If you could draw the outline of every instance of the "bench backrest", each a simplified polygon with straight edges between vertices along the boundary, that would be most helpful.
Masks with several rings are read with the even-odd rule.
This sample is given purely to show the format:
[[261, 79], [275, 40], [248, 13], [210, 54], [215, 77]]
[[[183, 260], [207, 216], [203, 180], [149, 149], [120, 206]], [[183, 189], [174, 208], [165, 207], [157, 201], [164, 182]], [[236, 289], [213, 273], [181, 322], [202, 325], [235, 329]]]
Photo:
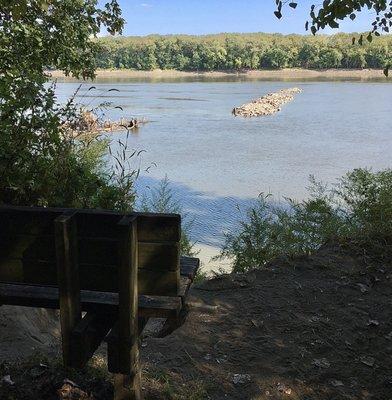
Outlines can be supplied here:
[[[99, 210], [73, 210], [67, 209], [0, 206], [0, 283], [20, 283], [47, 286], [58, 286], [56, 259], [55, 232], [54, 220], [65, 213], [76, 212], [75, 217], [77, 234], [80, 289], [108, 292], [118, 292], [119, 238], [119, 229], [118, 224], [125, 214]], [[157, 295], [177, 295], [179, 290], [180, 268], [180, 252], [179, 245], [181, 233], [181, 220], [178, 214], [133, 213], [126, 216], [137, 216], [138, 268], [138, 290], [140, 294]]]

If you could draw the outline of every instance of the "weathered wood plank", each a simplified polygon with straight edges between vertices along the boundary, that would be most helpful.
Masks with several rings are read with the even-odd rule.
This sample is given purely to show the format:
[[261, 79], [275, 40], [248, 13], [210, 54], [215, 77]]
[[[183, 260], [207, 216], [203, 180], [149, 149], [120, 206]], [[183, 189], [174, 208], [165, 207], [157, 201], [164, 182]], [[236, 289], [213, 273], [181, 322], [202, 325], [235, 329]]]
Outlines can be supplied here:
[[137, 218], [129, 219], [125, 217], [119, 224], [120, 236], [120, 242], [119, 251], [120, 261], [118, 279], [119, 277], [119, 299], [118, 322], [118, 343], [114, 344], [118, 348], [119, 364], [120, 372], [124, 374], [129, 374], [133, 373], [133, 366], [138, 363], [138, 287], [137, 274], [138, 276], [137, 265], [138, 258], [137, 249]]
[[[21, 259], [27, 264], [30, 262], [40, 261], [50, 263], [54, 263], [56, 259], [55, 243], [54, 236], [46, 235], [32, 236], [34, 235], [9, 235], [0, 242], [0, 261], [7, 258], [16, 259]], [[179, 242], [140, 242], [138, 245], [138, 263], [139, 269], [147, 269], [161, 271], [176, 271], [179, 267]], [[92, 237], [88, 238], [78, 236], [78, 250], [79, 262], [81, 265], [86, 264], [118, 265], [118, 256], [117, 252], [118, 244], [118, 239], [102, 238], [96, 238]]]
[[74, 347], [80, 351], [75, 355], [74, 366], [76, 368], [84, 368], [99, 346], [115, 323], [117, 317], [117, 313], [107, 314], [94, 313], [90, 312], [85, 315], [72, 332], [71, 342]]
[[[0, 283], [0, 303], [14, 305], [55, 309], [59, 309], [59, 292], [58, 288], [16, 284], [10, 284]], [[163, 318], [178, 315], [181, 308], [181, 301], [179, 297], [163, 296], [153, 296], [139, 295], [139, 315], [142, 317], [159, 317]], [[83, 311], [107, 313], [116, 313], [118, 306], [118, 294], [115, 293], [81, 290], [81, 303]]]
[[0, 207], [0, 239], [1, 239], [10, 234], [20, 233], [41, 234], [45, 234], [49, 233], [54, 235], [54, 227], [53, 220], [57, 217], [64, 213], [60, 210], [56, 210], [41, 212], [36, 212], [26, 211], [24, 208], [14, 207], [10, 209], [2, 207]]
[[157, 271], [167, 270], [168, 271], [175, 271], [179, 270], [180, 262], [180, 250], [178, 242], [165, 242], [159, 243], [143, 242], [139, 242], [138, 247], [138, 261], [139, 269], [145, 269]]
[[156, 295], [177, 296], [179, 288], [179, 284], [180, 270], [172, 271], [160, 272], [143, 269], [139, 271], [139, 293], [149, 295]]
[[187, 276], [188, 277], [193, 281], [198, 270], [200, 266], [200, 261], [198, 258], [190, 257], [183, 257], [185, 256], [181, 257], [180, 262], [181, 275]]
[[184, 300], [187, 295], [192, 283], [192, 280], [186, 276], [183, 276], [183, 274], [180, 278], [180, 287], [178, 295], [184, 302]]
[[[80, 235], [85, 236], [93, 236], [110, 237], [116, 233], [116, 224], [120, 221], [124, 214], [107, 210], [96, 210], [57, 208], [6, 206], [0, 206], [0, 207], [0, 220], [2, 223], [0, 229], [0, 238], [2, 232], [13, 233], [54, 233], [53, 225], [52, 223], [55, 218], [65, 212], [77, 212], [77, 222]], [[138, 233], [139, 241], [144, 242], [175, 241], [179, 241], [181, 236], [181, 216], [176, 214], [148, 213], [132, 213], [128, 215], [138, 217]]]
[[140, 370], [138, 373], [138, 380], [133, 376], [121, 374], [114, 374], [114, 400], [142, 400], [141, 390], [140, 381], [141, 383]]
[[[57, 285], [57, 272], [54, 264], [48, 265], [42, 261], [36, 261], [33, 267], [24, 266], [21, 260], [0, 260], [0, 282], [7, 282], [31, 284], [53, 285]], [[96, 265], [80, 264], [81, 285], [82, 289], [87, 290], [107, 291], [109, 292], [117, 290], [117, 268], [114, 266], [102, 266]], [[179, 280], [178, 273], [174, 272], [166, 275], [155, 271], [148, 271], [144, 272], [139, 269], [139, 292], [143, 294], [160, 295], [174, 295], [178, 294], [177, 278]], [[181, 275], [193, 279], [199, 265], [198, 259], [181, 257]], [[90, 279], [93, 275], [93, 280]]]
[[[52, 286], [57, 286], [57, 273], [55, 264], [37, 260], [28, 260], [24, 261], [16, 259], [9, 259], [0, 261], [0, 282], [11, 283], [19, 283]], [[118, 267], [114, 265], [79, 264], [80, 276], [80, 287], [84, 290], [93, 290], [105, 292], [116, 292], [118, 289]], [[177, 295], [179, 286], [179, 271], [157, 271], [141, 269], [138, 276], [139, 286], [139, 293], [150, 295]]]
[[72, 333], [75, 328], [82, 318], [79, 278], [77, 255], [77, 236], [75, 214], [67, 215], [65, 214], [56, 218], [54, 222], [55, 228], [55, 238], [57, 262], [57, 269], [59, 292], [60, 318], [62, 341], [63, 361], [66, 366], [77, 367], [77, 363], [78, 353], [82, 350], [72, 344]]
[[138, 311], [138, 263], [137, 228], [137, 217], [130, 219], [124, 217], [119, 226], [121, 236], [119, 250], [120, 261], [119, 270], [119, 299], [118, 322], [118, 342], [108, 342], [108, 359], [118, 358], [118, 371], [120, 375], [115, 376], [114, 391], [114, 400], [130, 399], [135, 400], [141, 399], [141, 380], [139, 360]]
[[141, 242], [168, 242], [170, 241], [179, 242], [181, 238], [181, 216], [174, 214], [157, 214], [153, 215], [149, 214], [138, 214], [138, 240]]
[[20, 282], [24, 282], [24, 278], [23, 263], [18, 259], [0, 259], [0, 282], [12, 282], [16, 283]]

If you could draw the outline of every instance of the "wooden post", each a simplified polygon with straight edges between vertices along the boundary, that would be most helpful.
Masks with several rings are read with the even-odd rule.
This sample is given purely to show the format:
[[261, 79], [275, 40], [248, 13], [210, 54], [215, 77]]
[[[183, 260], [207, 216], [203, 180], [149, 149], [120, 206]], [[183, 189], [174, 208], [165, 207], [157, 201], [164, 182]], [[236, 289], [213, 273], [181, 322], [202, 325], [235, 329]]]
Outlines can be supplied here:
[[78, 246], [77, 241], [77, 230], [75, 217], [75, 213], [64, 214], [56, 218], [54, 222], [55, 226], [55, 240], [59, 293], [60, 315], [63, 357], [64, 365], [68, 367], [78, 367], [77, 356], [79, 350], [72, 347], [72, 332], [82, 318], [81, 308], [80, 293], [79, 277], [77, 253]]
[[84, 368], [108, 333], [114, 325], [117, 318], [116, 313], [101, 313], [87, 312], [81, 321], [72, 331], [72, 347], [78, 350], [77, 354], [74, 354], [74, 368]]
[[138, 261], [137, 221], [136, 217], [125, 217], [119, 222], [120, 236], [120, 246], [119, 251], [120, 255], [119, 276], [119, 303], [117, 356], [118, 360], [119, 373], [115, 375], [114, 384], [114, 400], [141, 400], [141, 389], [140, 384], [141, 380], [139, 360], [138, 319]]

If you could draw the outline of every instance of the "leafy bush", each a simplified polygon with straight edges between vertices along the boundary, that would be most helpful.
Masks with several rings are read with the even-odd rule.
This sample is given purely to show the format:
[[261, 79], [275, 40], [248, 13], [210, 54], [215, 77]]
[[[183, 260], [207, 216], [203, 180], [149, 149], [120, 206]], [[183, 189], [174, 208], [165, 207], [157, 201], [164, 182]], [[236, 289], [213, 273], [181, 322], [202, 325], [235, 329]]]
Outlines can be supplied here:
[[190, 237], [190, 231], [193, 221], [188, 218], [187, 214], [183, 212], [183, 206], [175, 199], [173, 190], [170, 186], [170, 182], [166, 176], [156, 188], [152, 188], [149, 195], [142, 195], [140, 202], [140, 210], [146, 212], [169, 213], [174, 213], [182, 215], [182, 225], [180, 249], [182, 255], [191, 256], [198, 255], [194, 248], [195, 242], [192, 241]]
[[289, 199], [287, 206], [273, 206], [268, 196], [261, 195], [254, 206], [248, 209], [246, 219], [241, 222], [237, 233], [228, 233], [219, 258], [228, 257], [233, 260], [233, 272], [240, 272], [264, 265], [273, 259], [281, 256], [290, 257], [312, 253], [329, 240], [348, 241], [380, 257], [391, 251], [392, 235], [392, 169], [376, 172], [365, 169], [356, 169], [347, 174], [331, 187], [321, 184], [311, 177], [310, 194], [309, 199], [299, 202]]
[[99, 138], [88, 140], [76, 136], [72, 126], [80, 118], [79, 109], [72, 97], [66, 105], [59, 104], [55, 95], [55, 86], [49, 84], [49, 76], [44, 72], [48, 66], [61, 69], [67, 74], [72, 74], [76, 77], [93, 78], [98, 44], [90, 38], [96, 36], [105, 26], [109, 33], [120, 32], [124, 22], [117, 1], [113, 0], [100, 9], [96, 0], [85, 2], [72, 1], [50, 2], [39, 0], [25, 1], [3, 2], [0, 11], [0, 133], [0, 203], [36, 206], [95, 207], [128, 210], [132, 209], [135, 196], [133, 186], [137, 172], [128, 168], [127, 152], [122, 151], [123, 159], [114, 157], [116, 163], [107, 162], [108, 142]]
[[[5, 102], [0, 105], [2, 134], [0, 138], [0, 203], [20, 205], [74, 207], [78, 208], [105, 208], [126, 211], [132, 210], [135, 197], [133, 185], [138, 173], [130, 167], [129, 152], [122, 148], [119, 154], [108, 158], [110, 142], [98, 136], [88, 138], [75, 134], [73, 127], [80, 116], [80, 107], [75, 103], [75, 95], [64, 105], [57, 104], [55, 94], [55, 84], [48, 88], [41, 88], [31, 104], [26, 104], [26, 99], [22, 100], [29, 112], [22, 113], [17, 106], [14, 113], [7, 113], [6, 108], [11, 105]], [[16, 99], [10, 104], [15, 105]]]

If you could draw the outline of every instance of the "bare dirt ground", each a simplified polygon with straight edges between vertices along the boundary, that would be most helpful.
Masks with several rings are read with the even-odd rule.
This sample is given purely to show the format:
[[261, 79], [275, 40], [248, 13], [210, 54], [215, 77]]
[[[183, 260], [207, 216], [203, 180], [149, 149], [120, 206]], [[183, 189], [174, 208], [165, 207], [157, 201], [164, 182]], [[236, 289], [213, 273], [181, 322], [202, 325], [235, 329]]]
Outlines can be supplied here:
[[[225, 275], [194, 286], [190, 299], [190, 312], [185, 325], [169, 336], [161, 340], [150, 333], [142, 341], [143, 386], [146, 399], [212, 399], [272, 400], [276, 399], [311, 400], [387, 400], [392, 399], [392, 277], [391, 262], [381, 262], [371, 266], [365, 257], [335, 245], [328, 245], [311, 257], [292, 260], [277, 260], [266, 268], [241, 275]], [[62, 379], [69, 376], [63, 371], [52, 374], [49, 369], [38, 376], [30, 377], [31, 364], [0, 365], [0, 377], [9, 374], [15, 385], [3, 381], [0, 386], [0, 398], [5, 400], [26, 399], [57, 399], [55, 388], [61, 386]], [[92, 392], [95, 399], [110, 399], [111, 393], [106, 378], [83, 378], [83, 373], [72, 377], [88, 392]], [[10, 340], [4, 341], [4, 335], [9, 338], [4, 313], [0, 307], [0, 358], [10, 360]], [[14, 356], [21, 356], [20, 341], [15, 343]], [[44, 351], [45, 345], [40, 344], [40, 350]], [[27, 355], [25, 347], [22, 355]]]

